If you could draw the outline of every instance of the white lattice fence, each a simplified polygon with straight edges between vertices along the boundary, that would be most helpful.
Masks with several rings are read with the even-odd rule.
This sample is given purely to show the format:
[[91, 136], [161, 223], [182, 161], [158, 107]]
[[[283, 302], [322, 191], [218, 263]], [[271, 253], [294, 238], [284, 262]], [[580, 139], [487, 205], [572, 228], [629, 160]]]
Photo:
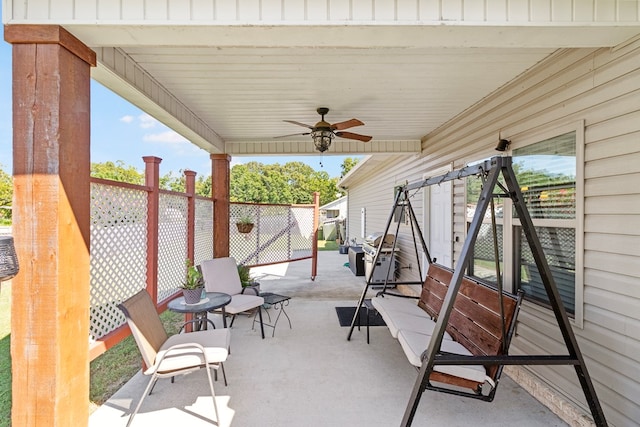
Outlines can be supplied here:
[[[91, 282], [90, 340], [96, 341], [124, 324], [125, 319], [116, 305], [147, 285], [147, 257], [148, 191], [146, 187], [114, 183], [92, 182], [90, 265]], [[314, 206], [231, 204], [230, 251], [239, 262], [251, 265], [275, 263], [307, 258], [312, 255]], [[159, 195], [158, 218], [158, 277], [157, 302], [161, 302], [176, 292], [184, 277], [188, 237], [188, 196], [178, 193], [161, 191]], [[213, 201], [200, 198], [195, 198], [194, 246], [194, 260], [196, 264], [213, 257]], [[249, 216], [255, 219], [254, 229], [248, 234], [239, 233], [235, 223], [240, 216]]]
[[90, 334], [92, 340], [100, 338], [123, 324], [125, 319], [116, 305], [146, 286], [146, 254], [147, 240], [146, 236], [147, 216], [147, 191], [93, 183], [91, 183], [91, 210], [90, 281]]
[[158, 303], [175, 293], [185, 278], [187, 253], [187, 210], [188, 202], [187, 197], [171, 194], [160, 194], [159, 207], [158, 252]]
[[295, 259], [309, 257], [312, 255], [313, 242], [314, 236], [314, 206], [308, 207], [307, 206], [301, 207], [292, 206], [291, 209], [291, 214], [296, 225], [296, 227], [291, 234], [293, 257]]
[[[310, 257], [312, 253], [313, 242], [314, 206], [262, 205], [232, 203], [230, 207], [230, 253], [240, 263], [248, 265], [268, 264], [288, 261]], [[248, 233], [241, 233], [235, 223], [242, 217], [250, 217], [254, 223], [253, 229]]]
[[213, 202], [210, 200], [196, 199], [195, 204], [194, 257], [194, 264], [199, 264], [204, 260], [213, 258]]

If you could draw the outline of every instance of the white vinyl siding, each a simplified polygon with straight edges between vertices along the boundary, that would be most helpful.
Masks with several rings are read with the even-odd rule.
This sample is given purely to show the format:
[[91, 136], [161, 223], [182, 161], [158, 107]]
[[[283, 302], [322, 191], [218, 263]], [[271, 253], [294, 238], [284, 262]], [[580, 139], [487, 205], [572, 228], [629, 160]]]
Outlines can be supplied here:
[[[429, 170], [453, 162], [456, 169], [478, 160], [498, 154], [493, 150], [499, 138], [533, 142], [537, 135], [580, 125], [584, 130], [584, 169], [582, 206], [577, 208], [578, 221], [584, 221], [584, 233], [576, 238], [583, 262], [581, 279], [583, 287], [575, 302], [581, 305], [583, 322], [573, 327], [610, 426], [640, 426], [640, 319], [640, 169], [640, 42], [636, 41], [616, 49], [583, 49], [561, 50], [515, 81], [486, 98], [425, 138], [422, 158], [411, 158], [396, 165], [385, 164], [380, 167], [391, 170], [377, 170], [349, 189], [350, 205], [367, 208], [368, 219], [379, 215], [371, 229], [382, 227], [390, 208], [393, 185], [406, 180], [413, 182]], [[517, 333], [511, 348], [513, 353], [562, 353], [565, 347], [550, 309], [526, 302], [519, 318]], [[525, 369], [588, 414], [588, 407], [572, 367], [541, 366]], [[454, 222], [453, 226], [454, 258], [458, 259], [466, 232], [465, 222], [466, 199], [464, 181], [454, 181]], [[391, 177], [388, 191], [381, 185]]]
[[[380, 163], [380, 169], [374, 174], [366, 174], [358, 175], [358, 182], [349, 185], [356, 185], [357, 191], [348, 190], [348, 222], [347, 231], [349, 239], [355, 238], [359, 244], [364, 240], [360, 237], [361, 223], [361, 208], [366, 207], [365, 236], [375, 232], [383, 232], [392, 213], [395, 191], [395, 187], [405, 183], [407, 179], [412, 180], [421, 180], [422, 174], [412, 174], [416, 170], [414, 162], [415, 157], [389, 156], [385, 161]], [[407, 279], [416, 280], [412, 273], [416, 271], [416, 259], [412, 252], [401, 250], [397, 257], [400, 269], [400, 279]], [[423, 203], [423, 196], [422, 191], [416, 191], [410, 201], [419, 222], [422, 217]], [[405, 247], [412, 244], [411, 237], [406, 234], [408, 227], [403, 225], [400, 229], [404, 231], [398, 236], [398, 245]], [[394, 234], [397, 226], [396, 222], [392, 220], [389, 232]], [[408, 270], [410, 264], [413, 271]], [[397, 171], [403, 171], [400, 175]]]

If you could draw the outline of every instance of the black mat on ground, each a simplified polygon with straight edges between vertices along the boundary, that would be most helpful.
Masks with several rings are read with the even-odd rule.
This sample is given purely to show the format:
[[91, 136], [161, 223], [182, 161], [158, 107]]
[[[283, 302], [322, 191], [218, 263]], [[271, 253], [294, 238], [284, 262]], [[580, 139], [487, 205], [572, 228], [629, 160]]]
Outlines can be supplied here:
[[[335, 307], [339, 322], [342, 327], [350, 326], [355, 312], [356, 307]], [[369, 326], [386, 326], [386, 324], [382, 318], [378, 313], [373, 310], [369, 310]], [[367, 311], [366, 307], [362, 307], [359, 314], [360, 318], [359, 317], [361, 328], [367, 325], [366, 319]], [[356, 321], [356, 325], [358, 324]]]

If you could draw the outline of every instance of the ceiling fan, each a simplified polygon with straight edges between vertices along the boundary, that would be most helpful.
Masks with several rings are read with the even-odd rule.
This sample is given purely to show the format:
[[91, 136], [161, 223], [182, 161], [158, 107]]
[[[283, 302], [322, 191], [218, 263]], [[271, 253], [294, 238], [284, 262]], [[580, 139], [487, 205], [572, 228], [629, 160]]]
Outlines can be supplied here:
[[337, 136], [343, 138], [357, 140], [364, 142], [369, 142], [373, 137], [364, 135], [349, 132], [343, 132], [344, 129], [348, 129], [352, 127], [364, 125], [362, 121], [354, 118], [349, 120], [332, 124], [325, 121], [324, 116], [329, 112], [329, 108], [323, 107], [317, 108], [317, 113], [321, 115], [321, 120], [313, 126], [291, 120], [283, 120], [286, 122], [298, 125], [310, 129], [310, 132], [299, 133], [280, 136], [277, 138], [299, 135], [311, 135], [315, 146], [318, 151], [323, 152], [327, 150], [331, 144], [333, 138]]

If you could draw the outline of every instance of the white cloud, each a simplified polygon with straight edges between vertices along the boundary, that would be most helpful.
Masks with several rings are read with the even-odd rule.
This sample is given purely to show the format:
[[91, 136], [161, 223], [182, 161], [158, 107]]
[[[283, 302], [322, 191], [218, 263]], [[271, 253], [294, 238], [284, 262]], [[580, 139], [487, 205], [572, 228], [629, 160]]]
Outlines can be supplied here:
[[173, 131], [169, 130], [164, 132], [147, 134], [143, 136], [143, 141], [148, 142], [171, 143], [169, 144], [189, 142], [184, 137]]
[[138, 116], [139, 123], [140, 121], [140, 127], [144, 129], [155, 127], [158, 122], [156, 119], [149, 115], [145, 113]]
[[125, 123], [130, 123], [134, 121], [134, 117], [130, 115], [126, 115], [122, 117], [121, 116], [120, 121], [121, 121]]

